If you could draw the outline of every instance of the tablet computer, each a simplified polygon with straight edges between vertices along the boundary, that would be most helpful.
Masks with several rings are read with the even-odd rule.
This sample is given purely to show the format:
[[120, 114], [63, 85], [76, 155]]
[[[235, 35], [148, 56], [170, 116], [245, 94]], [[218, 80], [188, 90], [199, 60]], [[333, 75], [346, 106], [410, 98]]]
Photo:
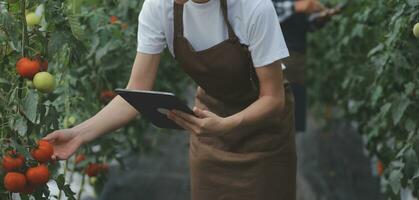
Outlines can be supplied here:
[[174, 122], [168, 118], [166, 114], [171, 110], [177, 110], [194, 115], [194, 112], [184, 103], [173, 94], [168, 92], [137, 90], [117, 89], [114, 91], [130, 104], [154, 125], [160, 128], [177, 129], [183, 130], [183, 128], [178, 125]]

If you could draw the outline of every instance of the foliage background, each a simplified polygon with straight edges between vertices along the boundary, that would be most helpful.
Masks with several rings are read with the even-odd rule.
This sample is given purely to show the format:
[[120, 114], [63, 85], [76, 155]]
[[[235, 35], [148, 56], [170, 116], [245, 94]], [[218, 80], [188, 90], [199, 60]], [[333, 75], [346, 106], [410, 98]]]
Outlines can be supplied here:
[[[352, 121], [362, 135], [370, 156], [375, 157], [382, 161], [385, 167], [385, 173], [382, 178], [383, 190], [392, 199], [400, 199], [400, 188], [410, 188], [417, 196], [419, 191], [419, 132], [418, 128], [419, 110], [419, 59], [419, 41], [413, 35], [413, 27], [419, 20], [419, 0], [352, 0], [342, 15], [335, 17], [329, 25], [322, 30], [310, 35], [309, 64], [308, 68], [310, 101], [317, 110], [323, 112], [324, 108], [331, 105], [337, 108], [333, 110], [336, 118], [346, 118]], [[330, 0], [325, 3], [336, 4], [338, 0]]]

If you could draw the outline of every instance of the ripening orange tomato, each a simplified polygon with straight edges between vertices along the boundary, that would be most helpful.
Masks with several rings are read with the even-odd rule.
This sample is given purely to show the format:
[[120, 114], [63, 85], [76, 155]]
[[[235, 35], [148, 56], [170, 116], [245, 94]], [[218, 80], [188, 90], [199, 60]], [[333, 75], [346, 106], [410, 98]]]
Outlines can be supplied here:
[[78, 164], [85, 160], [86, 160], [86, 158], [84, 154], [78, 154], [75, 159], [75, 164]]
[[19, 75], [22, 77], [30, 79], [33, 79], [34, 75], [40, 71], [41, 69], [40, 63], [36, 60], [31, 60], [30, 58], [24, 57], [20, 59], [19, 59], [17, 63], [16, 64], [16, 69]]
[[116, 16], [111, 16], [110, 18], [110, 22], [111, 24], [115, 24], [118, 20], [118, 17]]

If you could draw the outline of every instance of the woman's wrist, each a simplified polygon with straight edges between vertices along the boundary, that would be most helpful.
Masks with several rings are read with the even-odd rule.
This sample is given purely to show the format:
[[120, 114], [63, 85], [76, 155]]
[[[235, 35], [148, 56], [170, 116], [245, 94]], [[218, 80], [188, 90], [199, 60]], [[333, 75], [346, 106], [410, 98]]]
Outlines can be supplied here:
[[83, 124], [79, 124], [79, 125], [72, 128], [71, 127], [71, 132], [73, 135], [73, 137], [80, 141], [81, 145], [88, 143], [89, 140], [86, 138], [86, 134], [87, 132], [83, 126]]
[[243, 117], [241, 115], [235, 114], [237, 115], [233, 115], [229, 117], [225, 118], [227, 123], [227, 127], [226, 130], [230, 130], [227, 132], [239, 130], [242, 125], [243, 121]]

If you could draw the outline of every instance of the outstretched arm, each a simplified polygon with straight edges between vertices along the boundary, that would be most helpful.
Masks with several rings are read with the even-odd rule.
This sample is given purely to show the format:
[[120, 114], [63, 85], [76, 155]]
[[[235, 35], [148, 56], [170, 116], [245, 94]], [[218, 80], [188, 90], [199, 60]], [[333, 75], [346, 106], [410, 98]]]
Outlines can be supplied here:
[[[60, 130], [54, 132], [46, 136], [45, 139], [51, 142], [54, 146], [55, 151], [54, 152], [53, 159], [66, 159], [72, 155], [82, 144], [87, 143], [107, 133], [115, 130], [125, 125], [139, 113], [124, 100], [119, 96], [117, 96], [106, 106], [94, 116], [80, 124], [70, 129]], [[151, 90], [153, 87], [157, 72], [158, 66], [160, 59], [160, 54], [149, 54], [137, 53], [127, 88], [132, 89]]]

